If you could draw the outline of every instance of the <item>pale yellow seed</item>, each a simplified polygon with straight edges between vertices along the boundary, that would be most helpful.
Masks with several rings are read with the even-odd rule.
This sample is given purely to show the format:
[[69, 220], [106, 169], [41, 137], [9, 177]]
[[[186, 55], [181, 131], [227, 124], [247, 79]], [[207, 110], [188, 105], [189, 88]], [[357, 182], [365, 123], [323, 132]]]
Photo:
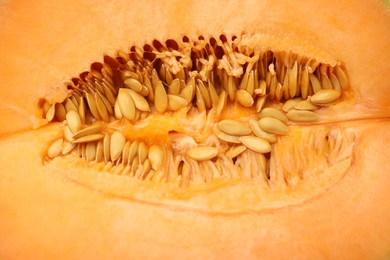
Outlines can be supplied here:
[[279, 110], [275, 108], [269, 107], [262, 109], [259, 114], [259, 118], [270, 117], [275, 118], [285, 123], [289, 122], [288, 121], [287, 117]]
[[252, 97], [246, 90], [242, 89], [241, 89], [236, 92], [237, 98], [237, 100], [242, 106], [247, 107], [252, 107], [252, 106], [254, 103], [254, 101]]
[[226, 154], [227, 157], [232, 159], [235, 158], [244, 152], [247, 148], [247, 147], [243, 145], [238, 145], [240, 146], [236, 146], [230, 149]]
[[218, 104], [218, 95], [216, 90], [214, 86], [210, 80], [209, 81], [209, 87], [208, 89], [211, 101], [213, 107], [216, 107]]
[[87, 143], [86, 146], [86, 152], [85, 150], [86, 159], [87, 161], [91, 161], [95, 160], [96, 156], [96, 143], [90, 142], [92, 143]]
[[287, 135], [288, 133], [288, 128], [284, 123], [277, 119], [269, 117], [267, 117], [259, 120], [259, 124], [261, 128], [265, 131], [269, 133], [281, 135]]
[[137, 79], [133, 78], [127, 78], [124, 82], [125, 85], [130, 89], [139, 93], [140, 92], [142, 91], [142, 85]]
[[239, 88], [241, 90], [246, 90], [249, 78], [249, 73], [245, 73], [242, 78], [240, 83]]
[[306, 99], [306, 100], [301, 101], [297, 103], [294, 107], [295, 109], [300, 110], [316, 110], [320, 108], [320, 107], [315, 105], [310, 102], [310, 99]]
[[69, 142], [73, 142], [74, 141], [73, 134], [68, 125], [67, 124], [64, 128], [64, 136], [65, 140]]
[[180, 80], [177, 78], [175, 79], [174, 79], [171, 83], [168, 88], [168, 94], [173, 95], [178, 95], [180, 92], [181, 88], [180, 84]]
[[270, 152], [272, 148], [271, 147], [270, 143], [266, 140], [262, 138], [253, 136], [241, 136], [240, 139], [245, 146], [251, 150], [255, 152], [262, 153], [266, 153]]
[[195, 91], [194, 86], [190, 85], [187, 85], [186, 87], [182, 89], [181, 93], [180, 93], [183, 98], [188, 102], [186, 103], [190, 103], [194, 97], [195, 93]]
[[322, 88], [325, 89], [332, 89], [332, 86], [331, 82], [326, 73], [323, 73], [322, 76], [321, 85], [322, 83]]
[[341, 89], [346, 90], [348, 87], [348, 81], [347, 77], [342, 69], [338, 66], [336, 66], [336, 74], [341, 87]]
[[275, 143], [277, 140], [277, 135], [265, 132], [260, 126], [259, 123], [259, 121], [252, 119], [250, 119], [249, 122], [248, 122], [251, 129], [255, 135], [264, 139], [265, 139], [271, 143]]
[[237, 144], [241, 143], [241, 142], [238, 137], [239, 136], [235, 136], [227, 134], [219, 130], [219, 129], [216, 124], [215, 126], [214, 124], [213, 129], [213, 133], [220, 139], [226, 142], [231, 143], [237, 143]]
[[163, 85], [159, 80], [155, 88], [155, 96], [154, 105], [157, 111], [161, 113], [163, 113], [166, 111], [168, 104], [168, 99], [167, 94]]
[[78, 143], [84, 143], [96, 141], [104, 138], [104, 135], [102, 134], [94, 134], [90, 135], [84, 136], [74, 140], [73, 143], [77, 144]]
[[294, 97], [297, 93], [297, 85], [298, 71], [298, 67], [297, 62], [296, 60], [289, 74], [289, 82], [288, 80], [289, 91], [290, 97]]
[[127, 90], [127, 91], [130, 95], [133, 100], [135, 106], [138, 110], [146, 112], [150, 110], [150, 108], [147, 100], [141, 95], [134, 91], [130, 89]]
[[212, 102], [211, 104], [211, 99], [208, 91], [206, 87], [202, 81], [198, 79], [197, 81], [197, 85], [202, 96], [205, 104], [205, 106], [207, 109], [211, 108]]
[[215, 114], [217, 118], [220, 114], [221, 114], [226, 105], [227, 99], [227, 95], [225, 91], [222, 91], [220, 95], [219, 96], [218, 102], [216, 110], [216, 114]]
[[321, 84], [317, 77], [315, 75], [311, 74], [309, 75], [311, 76], [309, 76], [312, 87], [314, 93], [316, 93], [321, 90]]
[[233, 120], [226, 119], [226, 120], [219, 121], [217, 125], [220, 130], [227, 134], [232, 135], [238, 136], [247, 135], [251, 133], [251, 129], [243, 123]]
[[341, 87], [339, 82], [336, 76], [332, 73], [330, 74], [330, 78], [333, 89], [341, 91]]
[[105, 134], [103, 141], [103, 150], [104, 158], [105, 162], [111, 161], [110, 160], [110, 151], [111, 135], [109, 134]]
[[71, 99], [67, 98], [65, 101], [65, 108], [67, 112], [68, 112], [72, 110], [74, 111], [78, 111], [77, 107], [76, 106]]
[[62, 155], [65, 155], [71, 152], [76, 146], [76, 144], [69, 142], [65, 140], [64, 139], [62, 146]]
[[333, 90], [325, 89], [327, 90], [321, 90], [314, 94], [311, 98], [311, 102], [314, 104], [320, 105], [323, 104], [327, 104], [336, 100], [340, 97], [341, 93], [340, 91], [331, 89]]
[[143, 164], [143, 162], [147, 159], [148, 155], [148, 147], [144, 142], [140, 142], [139, 146], [138, 147], [138, 152], [139, 164]]
[[249, 75], [248, 84], [247, 82], [246, 91], [252, 96], [254, 93], [254, 89], [255, 91], [256, 85], [255, 87], [257, 80], [255, 78], [255, 71], [252, 70]]
[[290, 110], [287, 114], [288, 119], [292, 121], [301, 122], [314, 122], [319, 120], [319, 116], [315, 113], [310, 111], [302, 110]]
[[110, 118], [106, 107], [101, 97], [96, 93], [95, 94], [95, 100], [97, 109], [101, 118], [106, 122], [110, 122]]
[[111, 136], [110, 149], [111, 161], [116, 161], [120, 156], [121, 155], [126, 142], [126, 140], [124, 136], [121, 132], [117, 131], [115, 131]]
[[54, 104], [52, 105], [51, 105], [46, 114], [45, 117], [48, 121], [52, 121], [54, 119], [55, 113], [55, 104]]
[[157, 145], [151, 145], [148, 152], [148, 158], [150, 162], [153, 169], [154, 170], [155, 170], [159, 169], [162, 164], [164, 160], [164, 152], [161, 146]]
[[192, 148], [187, 151], [187, 155], [188, 157], [197, 161], [202, 161], [209, 160], [215, 157], [218, 153], [218, 149], [214, 147], [208, 146], [199, 146], [201, 147], [196, 147]]
[[81, 123], [81, 119], [79, 115], [76, 111], [72, 110], [66, 114], [66, 120], [69, 127], [73, 134], [77, 133], [81, 128], [82, 124]]
[[263, 97], [258, 97], [256, 101], [256, 111], [259, 112], [260, 112], [265, 103], [266, 99], [266, 96], [261, 96]]
[[127, 141], [123, 149], [122, 154], [122, 164], [126, 164], [124, 165], [128, 164], [128, 159], [131, 143], [130, 141]]
[[100, 141], [97, 143], [96, 150], [96, 158], [95, 158], [97, 162], [99, 162], [103, 161], [104, 157], [104, 150], [103, 143], [104, 142]]
[[99, 124], [98, 124], [96, 125], [89, 126], [85, 128], [78, 131], [78, 132], [72, 137], [77, 139], [78, 138], [89, 135], [98, 133], [103, 129], [103, 125]]
[[309, 87], [310, 83], [309, 82], [309, 74], [307, 66], [305, 66], [304, 69], [303, 73], [302, 71], [301, 86], [301, 95], [303, 99], [306, 99], [308, 95]]
[[130, 94], [126, 89], [122, 88], [119, 89], [118, 99], [118, 103], [120, 110], [121, 114], [126, 118], [130, 120], [134, 120], [136, 116], [136, 110], [134, 102]]
[[138, 152], [139, 141], [135, 140], [137, 141], [135, 141], [131, 144], [129, 152], [128, 163], [131, 164], [136, 156]]
[[86, 93], [85, 96], [86, 97], [89, 109], [90, 110], [92, 115], [98, 120], [102, 119], [100, 117], [99, 111], [98, 111], [95, 99], [93, 95], [89, 93]]
[[171, 95], [169, 94], [167, 95], [168, 99], [168, 110], [175, 111], [176, 111], [183, 108], [187, 106], [188, 103], [187, 102], [184, 98], [181, 97], [176, 95]]
[[196, 104], [199, 111], [202, 112], [206, 110], [206, 106], [203, 95], [202, 94], [198, 86], [196, 88]]
[[292, 109], [293, 109], [295, 105], [302, 101], [302, 98], [298, 97], [299, 98], [290, 99], [286, 101], [283, 105], [282, 110], [283, 108], [283, 111], [287, 112]]
[[61, 153], [62, 149], [63, 140], [64, 139], [60, 138], [56, 140], [49, 146], [47, 154], [50, 159], [57, 157]]
[[121, 119], [123, 117], [122, 113], [120, 109], [118, 100], [117, 99], [114, 105], [114, 114], [117, 119]]

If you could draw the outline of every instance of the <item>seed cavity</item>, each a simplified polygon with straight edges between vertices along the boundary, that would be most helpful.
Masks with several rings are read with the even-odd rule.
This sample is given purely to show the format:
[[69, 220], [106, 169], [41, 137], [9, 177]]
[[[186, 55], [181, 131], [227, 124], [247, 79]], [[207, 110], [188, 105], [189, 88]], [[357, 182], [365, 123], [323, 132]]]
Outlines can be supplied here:
[[[49, 122], [63, 122], [63, 137], [50, 142], [46, 157], [50, 159], [61, 156], [68, 157], [79, 157], [90, 163], [105, 163], [104, 168], [121, 167], [121, 172], [143, 180], [160, 179], [172, 180], [179, 185], [187, 186], [194, 182], [207, 182], [222, 176], [234, 178], [242, 177], [253, 169], [263, 172], [266, 179], [270, 179], [269, 169], [274, 162], [271, 155], [281, 136], [289, 135], [291, 124], [318, 122], [321, 118], [317, 112], [347, 97], [344, 93], [350, 91], [347, 71], [342, 63], [338, 62], [332, 65], [320, 62], [313, 58], [301, 56], [290, 52], [266, 50], [260, 46], [246, 45], [239, 36], [229, 39], [224, 34], [220, 37], [207, 39], [203, 37], [192, 40], [185, 36], [181, 42], [170, 40], [165, 44], [156, 40], [142, 47], [132, 46], [129, 52], [119, 51], [115, 57], [105, 56], [102, 63], [97, 62], [91, 65], [91, 69], [64, 83], [70, 94], [62, 101], [53, 103], [46, 100], [41, 104], [42, 116]], [[143, 127], [148, 125], [155, 118], [163, 118], [162, 122], [169, 122], [168, 136], [163, 139], [140, 132]], [[165, 131], [164, 124], [156, 124], [147, 131]], [[225, 165], [231, 165], [238, 168], [234, 174]], [[174, 162], [175, 167], [167, 167]], [[173, 172], [178, 176], [172, 177]]]

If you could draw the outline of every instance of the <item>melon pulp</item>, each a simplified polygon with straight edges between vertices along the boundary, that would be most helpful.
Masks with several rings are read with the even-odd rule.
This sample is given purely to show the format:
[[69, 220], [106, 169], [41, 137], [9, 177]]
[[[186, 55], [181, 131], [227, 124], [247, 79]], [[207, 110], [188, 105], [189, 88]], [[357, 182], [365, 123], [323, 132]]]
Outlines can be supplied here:
[[[387, 43], [390, 20], [385, 8], [378, 3], [306, 3], [304, 7], [292, 1], [281, 4], [251, 2], [224, 6], [194, 2], [192, 8], [183, 8], [182, 4], [173, 2], [168, 5], [113, 3], [109, 8], [103, 3], [83, 3], [79, 7], [65, 1], [53, 5], [46, 3], [7, 3], [2, 7], [4, 16], [0, 30], [3, 54], [0, 70], [3, 76], [1, 100], [1, 167], [0, 217], [5, 225], [0, 234], [0, 256], [24, 258], [39, 254], [45, 258], [64, 257], [118, 257], [132, 253], [138, 256], [222, 256], [237, 257], [274, 256], [287, 257], [292, 255], [314, 257], [384, 257], [389, 255], [389, 205], [387, 193], [389, 167], [386, 163], [390, 153], [387, 143], [389, 124], [389, 86], [384, 72], [388, 70], [389, 47]], [[63, 89], [54, 89], [65, 80], [88, 68], [91, 62], [101, 60], [102, 54], [110, 54], [119, 49], [126, 49], [129, 45], [149, 40], [204, 35], [234, 34], [243, 32], [260, 35], [257, 44], [330, 60], [337, 59], [347, 63], [352, 88], [355, 94], [355, 98], [331, 110], [328, 116], [361, 120], [361, 132], [355, 152], [355, 162], [343, 179], [320, 196], [295, 206], [275, 210], [251, 211], [228, 215], [191, 210], [191, 203], [182, 209], [159, 203], [141, 203], [80, 186], [66, 178], [66, 172], [60, 168], [46, 168], [42, 162], [43, 155], [55, 131], [52, 126], [29, 130], [46, 123], [40, 119], [37, 100], [44, 96], [55, 100], [63, 97]], [[313, 14], [311, 10], [321, 10], [322, 15]], [[75, 21], [82, 26], [75, 27], [70, 21]], [[235, 10], [243, 10], [238, 18]], [[144, 20], [143, 27], [134, 26]]]

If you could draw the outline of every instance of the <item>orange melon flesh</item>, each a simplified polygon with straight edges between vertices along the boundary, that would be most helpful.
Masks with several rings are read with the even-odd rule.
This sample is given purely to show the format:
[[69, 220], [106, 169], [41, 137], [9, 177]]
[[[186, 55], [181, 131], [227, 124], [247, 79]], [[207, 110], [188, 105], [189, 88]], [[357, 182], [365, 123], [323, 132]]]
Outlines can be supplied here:
[[[331, 258], [359, 258], [382, 259], [390, 256], [389, 154], [390, 126], [390, 84], [386, 75], [390, 68], [390, 29], [390, 14], [382, 1], [316, 1], [304, 3], [293, 1], [276, 2], [256, 1], [226, 3], [222, 1], [212, 2], [199, 1], [139, 2], [130, 4], [126, 1], [87, 1], [79, 2], [57, 1], [9, 2], [0, 6], [0, 47], [2, 51], [0, 70], [2, 76], [0, 100], [0, 217], [0, 258], [114, 258], [134, 256], [138, 258], [224, 258], [289, 258], [293, 256], [312, 259]], [[222, 33], [229, 36], [242, 33], [259, 35], [254, 43], [277, 50], [288, 50], [328, 62], [339, 60], [346, 64], [354, 96], [320, 116], [347, 119], [367, 118], [361, 122], [364, 130], [358, 140], [360, 149], [356, 150], [354, 165], [339, 182], [326, 192], [303, 203], [284, 208], [252, 211], [230, 214], [201, 212], [192, 209], [138, 201], [108, 194], [84, 187], [66, 177], [67, 171], [45, 167], [42, 161], [49, 141], [55, 138], [56, 131], [49, 127], [31, 130], [47, 123], [41, 117], [37, 104], [40, 98], [47, 97], [53, 101], [60, 101], [66, 95], [61, 83], [88, 69], [92, 62], [102, 61], [102, 54], [112, 55], [119, 49], [126, 50], [133, 44], [141, 45], [155, 39], [179, 39], [185, 35], [192, 39], [200, 35], [217, 36]], [[369, 119], [384, 119], [380, 123]]]

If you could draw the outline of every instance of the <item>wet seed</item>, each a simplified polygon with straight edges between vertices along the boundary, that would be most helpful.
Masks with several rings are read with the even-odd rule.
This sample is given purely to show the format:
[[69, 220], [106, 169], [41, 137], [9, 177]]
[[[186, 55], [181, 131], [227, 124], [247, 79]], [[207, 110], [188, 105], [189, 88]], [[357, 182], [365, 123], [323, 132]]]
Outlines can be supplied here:
[[68, 125], [70, 129], [73, 134], [77, 133], [80, 130], [81, 126], [81, 119], [79, 115], [76, 111], [72, 110], [66, 114], [66, 120]]
[[341, 93], [340, 91], [331, 89], [327, 89], [325, 90], [321, 90], [314, 94], [311, 98], [311, 102], [314, 104], [319, 104], [317, 105], [326, 104], [332, 102], [336, 100], [340, 97]]
[[169, 94], [167, 95], [168, 99], [168, 110], [175, 111], [179, 110], [187, 106], [187, 101], [183, 98], [179, 96], [175, 95], [171, 95]]
[[245, 151], [247, 148], [247, 147], [243, 145], [238, 145], [240, 146], [236, 146], [230, 149], [226, 154], [227, 157], [232, 159], [235, 158]]
[[262, 138], [253, 136], [241, 136], [240, 139], [245, 146], [255, 152], [262, 153], [267, 153], [271, 151], [271, 147], [270, 143], [266, 140]]
[[95, 125], [89, 126], [85, 128], [78, 131], [73, 137], [73, 138], [77, 138], [76, 139], [81, 137], [93, 134], [97, 134], [98, 133], [103, 129], [103, 125], [97, 124], [99, 125]]
[[287, 117], [279, 110], [278, 109], [269, 107], [270, 108], [265, 108], [260, 111], [259, 116], [260, 118], [269, 117], [275, 118], [285, 123], [289, 122], [288, 121]]
[[252, 107], [252, 106], [254, 103], [254, 101], [252, 97], [246, 90], [242, 89], [241, 89], [236, 92], [237, 98], [237, 100], [242, 106], [247, 107]]
[[146, 112], [150, 110], [149, 105], [146, 99], [141, 95], [134, 91], [130, 89], [126, 91], [130, 94], [130, 95], [133, 100], [135, 106], [138, 110]]
[[264, 139], [270, 142], [271, 143], [275, 143], [277, 140], [277, 136], [274, 134], [272, 134], [268, 133], [261, 129], [260, 124], [259, 126], [259, 121], [258, 121], [251, 119], [249, 121], [249, 125], [255, 135]]
[[61, 152], [62, 150], [63, 139], [61, 138], [60, 138], [56, 140], [49, 146], [47, 154], [50, 159], [57, 157]]
[[219, 129], [220, 130], [226, 134], [238, 136], [247, 135], [251, 133], [251, 129], [242, 123], [234, 120], [227, 120], [229, 119], [225, 120], [219, 121], [217, 125]]
[[287, 135], [288, 133], [288, 128], [284, 123], [277, 119], [269, 117], [266, 117], [261, 119], [260, 118], [259, 123], [260, 127], [265, 131], [269, 133], [281, 135]]
[[292, 121], [301, 122], [314, 122], [319, 120], [319, 118], [318, 114], [315, 113], [310, 111], [302, 110], [296, 110], [292, 109], [294, 110], [290, 110], [287, 114], [288, 119]]
[[121, 88], [119, 90], [118, 99], [118, 103], [120, 110], [121, 114], [126, 118], [130, 120], [134, 120], [136, 116], [136, 112], [135, 105], [131, 96], [128, 91], [125, 90], [127, 89]]
[[120, 156], [121, 155], [126, 142], [126, 140], [122, 133], [118, 131], [115, 131], [111, 136], [110, 149], [111, 161], [116, 161]]
[[196, 147], [192, 148], [187, 151], [187, 156], [197, 161], [202, 161], [209, 160], [215, 157], [218, 153], [218, 149], [214, 147], [206, 146], [199, 146], [201, 147]]
[[86, 152], [85, 150], [86, 159], [87, 161], [91, 161], [95, 160], [96, 156], [96, 143], [92, 142], [86, 144]]

